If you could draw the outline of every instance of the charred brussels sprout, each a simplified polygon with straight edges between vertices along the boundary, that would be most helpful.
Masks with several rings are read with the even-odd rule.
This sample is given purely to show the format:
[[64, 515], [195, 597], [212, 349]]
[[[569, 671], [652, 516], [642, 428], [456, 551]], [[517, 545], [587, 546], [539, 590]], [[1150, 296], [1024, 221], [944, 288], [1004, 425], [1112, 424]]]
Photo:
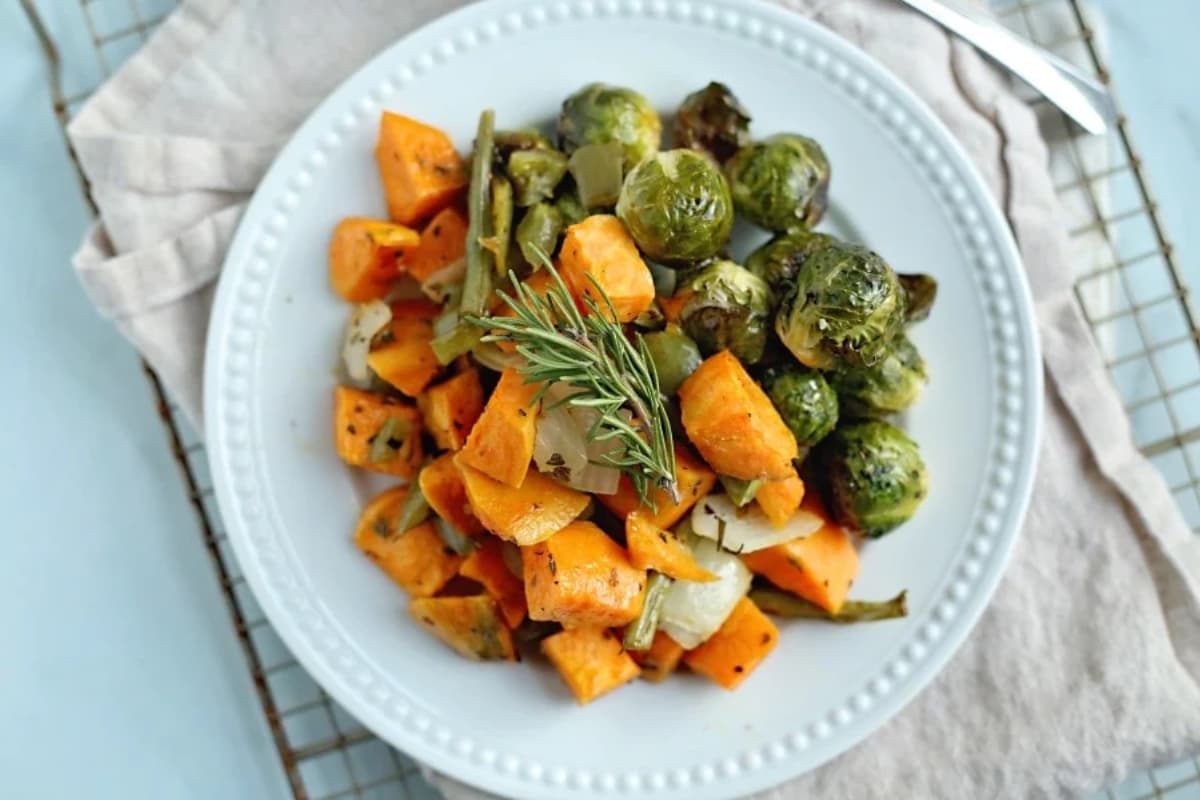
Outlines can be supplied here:
[[720, 163], [724, 163], [750, 141], [748, 130], [751, 119], [746, 110], [726, 85], [711, 81], [706, 87], [687, 96], [678, 110], [673, 133], [674, 147], [686, 148], [708, 153]]
[[582, 203], [573, 185], [552, 203], [562, 218], [564, 228], [582, 221], [589, 216], [589, 211]]
[[674, 396], [681, 384], [699, 367], [702, 360], [701, 353], [695, 342], [677, 326], [669, 324], [664, 330], [643, 335], [643, 339], [657, 372], [662, 393], [668, 397]]
[[828, 482], [827, 491], [830, 508], [840, 524], [860, 531], [870, 537], [881, 537], [911, 518], [928, 493], [928, 474], [916, 444], [901, 430], [884, 421], [873, 420], [841, 426], [825, 439], [820, 448], [821, 465]]
[[822, 148], [815, 140], [797, 134], [780, 134], [741, 149], [726, 165], [736, 208], [753, 222], [768, 230], [782, 232], [799, 225], [814, 226], [825, 213], [830, 175], [830, 166]]
[[882, 358], [891, 340], [904, 327], [907, 298], [895, 273], [880, 256], [861, 246], [837, 243], [822, 248], [810, 256], [795, 277], [793, 285], [781, 302], [775, 321], [775, 328], [781, 340], [801, 363], [816, 369], [830, 369], [842, 364], [873, 365]]
[[746, 267], [768, 283], [771, 288], [780, 295], [785, 294], [800, 268], [811, 255], [821, 248], [830, 244], [836, 244], [837, 240], [827, 234], [817, 233], [801, 227], [780, 235], [758, 248], [747, 258]]
[[812, 447], [834, 430], [839, 417], [839, 406], [838, 397], [821, 373], [793, 364], [767, 370], [763, 378], [763, 387], [784, 421], [791, 430], [802, 449]]
[[728, 349], [744, 364], [756, 364], [762, 357], [769, 333], [771, 296], [768, 285], [745, 268], [731, 261], [720, 260], [699, 268], [682, 277], [676, 295], [688, 297], [680, 311], [680, 326], [697, 343], [704, 354], [709, 355]]
[[716, 255], [728, 241], [733, 221], [733, 206], [726, 180], [712, 161], [704, 155], [685, 149], [677, 149], [656, 154], [636, 167], [625, 179], [615, 210], [642, 251], [652, 259], [668, 263], [701, 261]]
[[582, 145], [616, 142], [622, 146], [628, 169], [659, 150], [662, 130], [661, 122], [655, 110], [644, 96], [630, 89], [594, 83], [584, 87], [567, 98], [563, 103], [558, 122], [559, 144], [569, 155]]
[[936, 279], [929, 275], [923, 274], [909, 274], [899, 273], [898, 277], [907, 295], [907, 305], [906, 320], [911, 323], [923, 320], [929, 316], [936, 298], [938, 285]]
[[848, 416], [859, 417], [882, 417], [905, 410], [917, 401], [927, 377], [926, 364], [916, 347], [902, 332], [892, 340], [882, 359], [872, 366], [844, 366], [827, 373], [829, 384], [835, 389]]

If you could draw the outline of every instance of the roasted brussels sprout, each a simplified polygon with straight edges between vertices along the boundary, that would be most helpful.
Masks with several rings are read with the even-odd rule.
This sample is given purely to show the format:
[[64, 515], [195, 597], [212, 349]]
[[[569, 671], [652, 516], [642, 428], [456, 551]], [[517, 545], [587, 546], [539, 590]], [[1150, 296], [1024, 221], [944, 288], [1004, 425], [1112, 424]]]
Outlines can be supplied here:
[[678, 326], [668, 325], [664, 330], [646, 334], [642, 337], [658, 374], [660, 387], [663, 394], [668, 397], [674, 396], [679, 387], [699, 366], [702, 360], [701, 353], [695, 342], [684, 333]]
[[837, 243], [821, 248], [807, 259], [804, 268], [797, 273], [792, 286], [780, 303], [774, 326], [781, 340], [801, 363], [816, 369], [830, 369], [842, 364], [873, 365], [882, 358], [889, 343], [904, 325], [907, 299], [896, 274], [880, 256], [863, 247], [845, 243]]
[[552, 198], [567, 169], [567, 157], [559, 151], [547, 148], [515, 150], [508, 158], [506, 173], [513, 186], [516, 205], [523, 207], [530, 206], [538, 202]]
[[698, 345], [706, 356], [728, 349], [744, 364], [756, 364], [762, 357], [770, 328], [771, 294], [767, 284], [745, 268], [731, 261], [719, 260], [681, 275], [676, 297], [686, 297], [680, 312], [679, 322], [682, 328]]
[[708, 157], [689, 150], [677, 149], [656, 154], [636, 167], [625, 179], [616, 208], [617, 213], [642, 251], [651, 258], [666, 263], [695, 262], [707, 259], [717, 254], [728, 242], [733, 222], [733, 207], [725, 177]]
[[741, 149], [726, 166], [736, 208], [753, 222], [768, 230], [782, 232], [799, 225], [814, 226], [825, 213], [830, 175], [830, 166], [822, 148], [815, 140], [796, 134], [780, 134]]
[[673, 132], [674, 146], [708, 153], [720, 163], [724, 163], [750, 141], [748, 129], [751, 118], [745, 109], [727, 86], [717, 82], [711, 82], [705, 87], [687, 96], [678, 110]]
[[832, 512], [840, 524], [860, 531], [870, 537], [881, 537], [911, 518], [928, 493], [928, 474], [916, 444], [901, 430], [884, 421], [872, 420], [841, 426], [826, 438], [819, 449], [821, 468], [827, 481], [827, 501]]
[[898, 277], [907, 295], [907, 304], [906, 321], [910, 323], [923, 320], [928, 317], [936, 298], [938, 285], [936, 279], [929, 275], [923, 274], [911, 274], [899, 273]]
[[835, 238], [827, 234], [814, 232], [804, 228], [798, 228], [776, 237], [760, 247], [748, 256], [745, 267], [767, 282], [774, 292], [780, 295], [784, 294], [802, 265], [816, 251], [827, 245], [838, 243]]
[[845, 365], [826, 373], [829, 383], [837, 393], [846, 417], [882, 417], [905, 410], [917, 400], [927, 377], [925, 362], [914, 344], [901, 332], [890, 343], [883, 358], [872, 366], [857, 366]]
[[795, 437], [802, 450], [813, 446], [834, 430], [839, 418], [839, 403], [837, 394], [820, 373], [794, 363], [790, 365], [768, 369], [764, 374], [762, 384], [768, 396]]
[[559, 212], [562, 218], [564, 228], [577, 223], [588, 217], [589, 212], [580, 199], [574, 187], [570, 186], [568, 190], [562, 192], [554, 201], [554, 206]]
[[658, 151], [662, 132], [661, 122], [655, 110], [645, 97], [630, 89], [594, 83], [581, 88], [564, 101], [558, 121], [558, 134], [560, 146], [569, 155], [582, 145], [617, 141], [623, 147], [627, 169]]

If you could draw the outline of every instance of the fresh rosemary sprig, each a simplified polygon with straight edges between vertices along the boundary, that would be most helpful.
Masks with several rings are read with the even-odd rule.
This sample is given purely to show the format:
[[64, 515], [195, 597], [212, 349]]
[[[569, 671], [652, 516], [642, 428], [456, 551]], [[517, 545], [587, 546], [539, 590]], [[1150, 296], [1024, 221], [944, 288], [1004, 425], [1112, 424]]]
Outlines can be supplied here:
[[632, 343], [617, 320], [611, 299], [593, 279], [608, 315], [592, 297], [583, 299], [588, 313], [581, 313], [562, 279], [543, 252], [536, 253], [554, 280], [543, 298], [518, 281], [514, 274], [508, 273], [515, 293], [496, 292], [514, 312], [512, 317], [470, 315], [464, 318], [487, 331], [482, 342], [512, 342], [527, 363], [520, 369], [528, 382], [542, 382], [542, 394], [556, 381], [577, 389], [559, 402], [596, 411], [596, 419], [587, 433], [589, 441], [617, 441], [621, 446], [604, 455], [600, 463], [617, 468], [628, 476], [644, 504], [652, 504], [651, 489], [663, 488], [678, 502], [673, 439], [656, 369], [640, 335], [635, 333]]

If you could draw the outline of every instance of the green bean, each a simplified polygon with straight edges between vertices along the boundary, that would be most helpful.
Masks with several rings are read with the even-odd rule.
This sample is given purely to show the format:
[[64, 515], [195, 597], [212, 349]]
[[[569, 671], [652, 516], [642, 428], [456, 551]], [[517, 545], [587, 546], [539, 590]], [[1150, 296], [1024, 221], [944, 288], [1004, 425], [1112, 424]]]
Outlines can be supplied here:
[[368, 457], [371, 463], [379, 463], [392, 460], [398, 456], [411, 432], [411, 428], [407, 419], [396, 417], [389, 417], [370, 440], [371, 448]]
[[583, 145], [573, 152], [568, 163], [568, 167], [575, 181], [580, 200], [585, 207], [590, 208], [610, 206], [615, 204], [620, 194], [622, 185], [624, 152], [621, 146], [616, 141]]
[[435, 518], [435, 527], [444, 544], [460, 556], [465, 556], [473, 552], [476, 546], [474, 540], [458, 531], [452, 524], [440, 518]]
[[468, 194], [468, 228], [465, 246], [466, 254], [466, 271], [461, 299], [457, 308], [448, 304], [435, 327], [436, 335], [431, 345], [440, 363], [444, 365], [470, 350], [482, 335], [482, 330], [460, 319], [462, 313], [481, 314], [486, 311], [493, 289], [495, 260], [492, 251], [483, 245], [491, 226], [491, 170], [494, 147], [494, 111], [489, 109], [481, 112], [475, 143]]
[[430, 507], [419, 486], [418, 482], [413, 480], [408, 487], [408, 493], [396, 517], [395, 531], [397, 535], [402, 535], [428, 519], [432, 512]]
[[465, 323], [462, 319], [458, 306], [452, 302], [448, 302], [443, 311], [434, 321], [434, 337], [429, 344], [440, 364], [447, 365], [460, 355], [472, 350], [478, 343], [483, 334], [482, 328]]
[[763, 483], [762, 479], [750, 480], [745, 480], [726, 475], [720, 475], [719, 479], [730, 500], [739, 508], [746, 506], [753, 500]]
[[652, 644], [667, 591], [672, 584], [672, 580], [666, 576], [656, 572], [651, 572], [648, 579], [642, 609], [636, 620], [626, 628], [623, 644], [625, 649], [639, 651], [649, 649]]
[[775, 589], [760, 588], [751, 590], [749, 597], [763, 612], [785, 617], [809, 619], [818, 619], [845, 624], [893, 619], [907, 616], [906, 589], [887, 601], [863, 601], [847, 600], [836, 614], [828, 611], [806, 600]]
[[492, 252], [493, 266], [497, 277], [502, 278], [508, 274], [508, 255], [511, 242], [513, 215], [513, 187], [509, 180], [502, 176], [493, 176], [490, 181], [491, 193], [491, 235], [484, 240], [484, 246]]
[[490, 232], [491, 164], [494, 145], [494, 112], [489, 109], [481, 113], [477, 132], [468, 193], [468, 206], [469, 220], [466, 245], [467, 271], [465, 276], [461, 310], [473, 314], [481, 314], [486, 310], [493, 286], [493, 261], [491, 251], [483, 246], [483, 241]]

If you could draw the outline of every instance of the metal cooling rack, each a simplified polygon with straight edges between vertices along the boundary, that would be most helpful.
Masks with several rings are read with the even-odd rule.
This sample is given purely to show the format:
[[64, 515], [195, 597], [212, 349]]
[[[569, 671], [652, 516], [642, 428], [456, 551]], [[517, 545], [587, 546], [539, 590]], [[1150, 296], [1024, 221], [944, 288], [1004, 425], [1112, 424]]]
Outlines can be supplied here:
[[[1200, 327], [1177, 256], [1169, 243], [1123, 115], [1113, 136], [1103, 139], [1077, 138], [1061, 113], [1031, 95], [1052, 146], [1052, 170], [1081, 265], [1075, 290], [1130, 417], [1138, 445], [1164, 475], [1192, 530], [1200, 536]], [[166, 394], [152, 369], [144, 369], [209, 554], [291, 791], [297, 799], [388, 798], [419, 800], [438, 797], [410, 759], [379, 741], [319, 689], [274, 633], [243, 579], [220, 520], [202, 441]], [[71, 29], [52, 37], [34, 0], [20, 0], [47, 55], [55, 114], [63, 127], [92, 91], [146, 41], [155, 27], [174, 7], [177, 0], [80, 0], [56, 9], [55, 19]], [[1109, 82], [1097, 31], [1080, 0], [992, 0], [1004, 24]], [[1130, 777], [1126, 782], [1096, 796], [1115, 800], [1200, 797], [1200, 760], [1193, 758]], [[86, 179], [79, 173], [82, 193], [91, 205]]]

